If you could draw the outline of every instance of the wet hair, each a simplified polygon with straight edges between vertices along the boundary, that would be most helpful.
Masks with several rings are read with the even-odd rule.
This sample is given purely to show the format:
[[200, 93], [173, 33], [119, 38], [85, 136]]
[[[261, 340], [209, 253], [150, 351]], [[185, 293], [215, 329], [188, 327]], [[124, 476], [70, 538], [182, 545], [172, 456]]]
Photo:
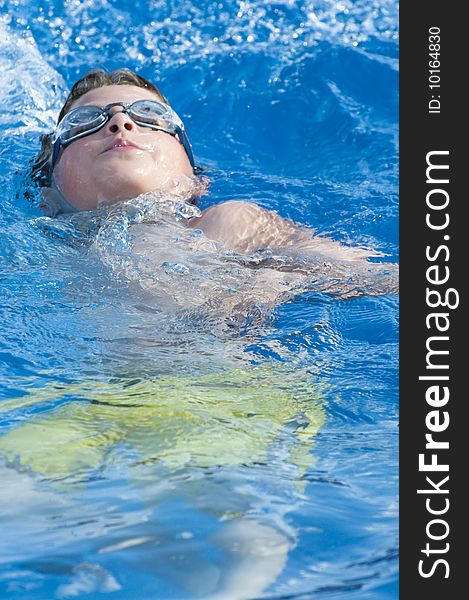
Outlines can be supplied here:
[[[127, 68], [122, 68], [111, 71], [101, 68], [97, 68], [90, 71], [77, 81], [72, 88], [58, 117], [57, 124], [62, 120], [65, 115], [69, 112], [74, 102], [89, 91], [99, 88], [111, 85], [131, 85], [149, 90], [155, 94], [160, 100], [169, 105], [169, 102], [158, 88], [146, 79]], [[50, 169], [52, 152], [52, 140], [53, 132], [50, 133], [42, 135], [40, 139], [41, 147], [39, 152], [33, 161], [31, 168], [31, 177], [34, 182], [41, 186], [49, 186], [52, 174]]]

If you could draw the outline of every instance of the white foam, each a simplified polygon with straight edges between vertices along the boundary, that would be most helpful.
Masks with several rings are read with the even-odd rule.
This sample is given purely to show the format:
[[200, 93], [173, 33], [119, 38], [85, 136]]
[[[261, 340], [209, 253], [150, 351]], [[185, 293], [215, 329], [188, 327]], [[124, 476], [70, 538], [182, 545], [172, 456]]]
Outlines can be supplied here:
[[13, 30], [3, 19], [0, 23], [0, 70], [2, 74], [2, 84], [0, 88], [0, 105], [3, 109], [0, 113], [0, 124], [4, 133], [17, 135], [22, 134], [27, 130], [48, 131], [54, 127], [57, 114], [66, 92], [66, 87], [62, 77], [49, 65], [42, 55], [31, 32], [27, 29], [20, 33]]

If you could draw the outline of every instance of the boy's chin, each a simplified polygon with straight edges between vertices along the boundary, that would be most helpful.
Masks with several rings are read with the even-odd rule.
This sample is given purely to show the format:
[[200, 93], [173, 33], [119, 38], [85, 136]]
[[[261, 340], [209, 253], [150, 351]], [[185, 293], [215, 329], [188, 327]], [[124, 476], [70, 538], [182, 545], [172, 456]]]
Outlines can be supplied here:
[[114, 180], [110, 186], [104, 185], [89, 197], [74, 198], [75, 202], [67, 201], [57, 187], [42, 189], [42, 202], [40, 207], [46, 216], [55, 216], [62, 213], [68, 213], [80, 211], [97, 209], [120, 202], [130, 200], [146, 193], [153, 193], [157, 198], [164, 199], [169, 197], [187, 200], [197, 194], [197, 178], [183, 174], [165, 177], [160, 180], [136, 180], [122, 179], [118, 181]]
[[182, 198], [191, 197], [195, 189], [195, 180], [193, 176], [189, 176], [181, 173], [180, 175], [168, 176], [159, 180], [148, 181], [147, 183], [137, 182], [133, 185], [122, 186], [113, 197], [113, 202], [135, 198], [146, 193], [153, 193], [154, 195], [163, 199], [168, 196], [172, 197], [176, 196]]

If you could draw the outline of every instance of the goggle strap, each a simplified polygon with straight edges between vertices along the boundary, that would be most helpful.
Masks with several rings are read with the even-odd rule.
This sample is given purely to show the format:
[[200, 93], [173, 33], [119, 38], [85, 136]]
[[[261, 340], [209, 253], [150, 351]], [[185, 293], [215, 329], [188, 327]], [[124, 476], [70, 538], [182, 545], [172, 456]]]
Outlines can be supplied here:
[[195, 169], [195, 162], [191, 145], [187, 136], [184, 130], [177, 126], [177, 132], [179, 136], [188, 157], [190, 162], [193, 169]]

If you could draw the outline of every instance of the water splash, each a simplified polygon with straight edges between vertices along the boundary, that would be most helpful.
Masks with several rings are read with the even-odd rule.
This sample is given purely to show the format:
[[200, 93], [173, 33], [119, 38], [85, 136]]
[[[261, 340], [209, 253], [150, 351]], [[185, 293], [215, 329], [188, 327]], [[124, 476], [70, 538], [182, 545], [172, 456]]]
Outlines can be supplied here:
[[[129, 60], [141, 66], [164, 69], [170, 66], [240, 51], [264, 52], [275, 57], [280, 52], [286, 61], [325, 40], [345, 46], [357, 46], [374, 38], [384, 42], [397, 40], [398, 24], [397, 4], [391, 0], [358, 3], [348, 0], [339, 2], [306, 0], [295, 2], [289, 0], [273, 2], [239, 0], [235, 2], [201, 2], [196, 5], [190, 2], [170, 2], [138, 0], [130, 10], [113, 5], [107, 0], [94, 2], [36, 3], [33, 8], [24, 0], [20, 2], [7, 2], [11, 24], [16, 27], [28, 26], [39, 39], [48, 41], [48, 46], [41, 49], [47, 57], [53, 51], [54, 60], [70, 69], [81, 68], [80, 54], [86, 50], [88, 61], [91, 53], [99, 64], [103, 60], [127, 64]], [[26, 18], [23, 5], [27, 5], [32, 14]], [[106, 21], [101, 19], [104, 10], [107, 16]]]

